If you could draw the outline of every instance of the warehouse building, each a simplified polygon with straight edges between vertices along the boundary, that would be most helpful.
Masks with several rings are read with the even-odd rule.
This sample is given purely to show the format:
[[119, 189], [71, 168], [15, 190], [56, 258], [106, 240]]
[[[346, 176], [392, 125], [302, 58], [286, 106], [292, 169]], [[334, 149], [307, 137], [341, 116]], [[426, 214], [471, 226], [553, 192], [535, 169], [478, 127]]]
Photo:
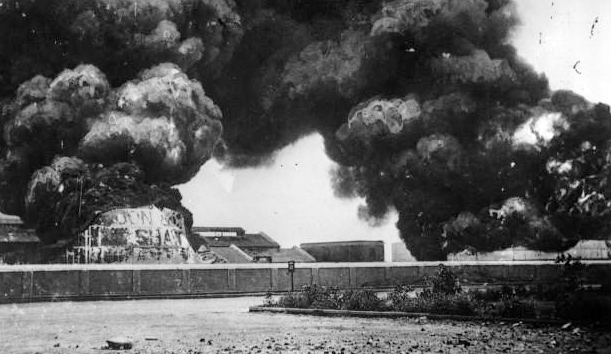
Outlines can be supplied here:
[[249, 263], [258, 262], [281, 263], [290, 261], [301, 262], [314, 262], [317, 260], [306, 252], [298, 247], [288, 248], [281, 248], [279, 244], [269, 236], [263, 232], [255, 233], [246, 233], [244, 229], [239, 227], [192, 227], [190, 240], [193, 246], [200, 254], [213, 253], [216, 257], [218, 262], [229, 263]]
[[0, 263], [26, 263], [36, 261], [33, 257], [36, 255], [36, 251], [41, 243], [34, 230], [25, 228], [22, 220], [18, 217], [0, 213]]
[[307, 243], [302, 243], [300, 247], [315, 258], [319, 262], [384, 262], [384, 241], [341, 241], [339, 242], [329, 242]]

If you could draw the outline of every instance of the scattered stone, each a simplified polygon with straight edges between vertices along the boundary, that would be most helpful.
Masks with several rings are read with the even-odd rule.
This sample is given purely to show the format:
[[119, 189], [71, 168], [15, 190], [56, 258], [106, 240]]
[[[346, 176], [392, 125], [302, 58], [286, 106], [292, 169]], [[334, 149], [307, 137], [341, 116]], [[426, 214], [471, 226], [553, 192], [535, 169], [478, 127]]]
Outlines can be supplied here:
[[54, 347], [60, 347], [60, 345], [61, 344], [58, 343], [54, 344]]
[[557, 345], [557, 341], [555, 340], [553, 340], [549, 342], [549, 346], [551, 347], [555, 347]]
[[131, 349], [133, 346], [133, 342], [129, 338], [123, 337], [116, 337], [109, 339], [106, 341], [108, 345], [109, 349], [119, 350], [123, 349], [124, 350]]
[[[100, 350], [101, 343], [94, 348], [86, 344], [85, 340], [95, 343], [95, 336], [79, 338], [85, 346], [75, 350], [96, 353], [130, 353], [145, 354], [155, 353], [192, 354], [225, 353], [245, 354], [250, 353], [315, 353], [319, 354], [378, 353], [414, 354], [419, 353], [449, 354], [472, 353], [536, 353], [540, 352], [575, 353], [595, 352], [611, 345], [611, 334], [600, 333], [598, 327], [573, 324], [566, 329], [561, 329], [563, 324], [534, 326], [523, 324], [512, 329], [515, 321], [507, 322], [505, 326], [499, 326], [497, 322], [491, 322], [487, 325], [480, 320], [475, 323], [435, 320], [421, 325], [414, 319], [381, 320], [373, 319], [340, 320], [304, 317], [308, 330], [298, 336], [285, 335], [285, 328], [294, 326], [294, 322], [280, 318], [283, 322], [277, 325], [278, 317], [270, 316], [270, 330], [264, 328], [258, 315], [252, 319], [231, 321], [227, 329], [215, 341], [211, 339], [217, 335], [208, 331], [207, 338], [197, 338], [197, 332], [201, 333], [211, 322], [202, 320], [183, 333], [164, 335], [164, 339], [152, 335], [156, 327], [127, 329], [128, 327], [117, 328], [115, 333], [128, 333], [132, 336], [134, 348], [130, 351]], [[76, 344], [52, 339], [55, 335], [52, 331], [44, 337], [49, 341], [45, 344], [47, 353], [54, 343], [59, 343], [62, 347], [52, 349], [51, 353], [76, 348]], [[230, 326], [243, 323], [251, 325], [244, 330], [240, 327], [234, 328]], [[214, 343], [207, 345], [209, 339]]]
[[463, 339], [459, 339], [458, 341], [458, 345], [462, 345], [466, 347], [469, 347], [471, 344], [471, 342], [467, 340]]
[[571, 328], [572, 323], [570, 322], [569, 322], [565, 324], [561, 327], [563, 330], [567, 330], [570, 326]]

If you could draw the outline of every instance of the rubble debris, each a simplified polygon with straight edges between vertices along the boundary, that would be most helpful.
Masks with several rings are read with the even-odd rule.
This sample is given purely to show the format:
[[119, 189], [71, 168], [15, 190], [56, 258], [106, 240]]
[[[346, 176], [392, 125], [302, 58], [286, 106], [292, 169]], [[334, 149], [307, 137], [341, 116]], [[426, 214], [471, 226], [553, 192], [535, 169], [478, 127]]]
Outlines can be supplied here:
[[109, 349], [120, 350], [124, 350], [131, 349], [133, 346], [133, 341], [126, 337], [116, 337], [109, 339], [106, 341]]

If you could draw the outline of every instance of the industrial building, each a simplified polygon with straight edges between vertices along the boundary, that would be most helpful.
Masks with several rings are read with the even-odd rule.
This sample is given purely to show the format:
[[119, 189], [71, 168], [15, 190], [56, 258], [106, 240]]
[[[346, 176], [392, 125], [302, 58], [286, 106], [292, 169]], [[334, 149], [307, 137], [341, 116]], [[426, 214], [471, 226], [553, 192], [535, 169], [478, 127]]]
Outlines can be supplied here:
[[261, 262], [278, 263], [291, 261], [300, 262], [316, 262], [316, 259], [299, 247], [287, 248], [281, 248], [279, 244], [269, 236], [263, 232], [255, 233], [246, 233], [244, 229], [239, 227], [192, 227], [190, 240], [194, 248], [201, 254], [206, 255], [208, 251], [215, 255], [218, 262], [229, 263], [244, 263]]
[[[457, 253], [448, 255], [448, 261], [490, 261], [494, 260], [503, 261], [517, 261], [540, 260], [554, 260], [560, 255], [559, 253], [530, 250], [522, 246], [517, 246], [491, 252], [475, 252], [467, 250]], [[567, 256], [570, 255], [572, 258], [586, 260], [607, 260], [611, 259], [611, 240], [581, 240], [573, 247], [561, 253]]]
[[315, 258], [319, 262], [384, 262], [384, 241], [341, 241], [339, 242], [329, 242], [307, 243], [302, 243], [300, 247]]
[[0, 213], [0, 263], [19, 263], [32, 261], [40, 242], [34, 230], [25, 228], [22, 219], [16, 216], [7, 215]]
[[[522, 246], [517, 246], [491, 252], [478, 252], [470, 250], [466, 250], [456, 253], [452, 253], [447, 256], [447, 261], [522, 261], [545, 260], [556, 260], [559, 255], [559, 253], [530, 250]], [[583, 240], [578, 242], [575, 246], [561, 253], [573, 258], [585, 260], [606, 260], [611, 259], [611, 241], [599, 240]], [[397, 242], [392, 244], [392, 262], [410, 262], [415, 260], [403, 242]]]

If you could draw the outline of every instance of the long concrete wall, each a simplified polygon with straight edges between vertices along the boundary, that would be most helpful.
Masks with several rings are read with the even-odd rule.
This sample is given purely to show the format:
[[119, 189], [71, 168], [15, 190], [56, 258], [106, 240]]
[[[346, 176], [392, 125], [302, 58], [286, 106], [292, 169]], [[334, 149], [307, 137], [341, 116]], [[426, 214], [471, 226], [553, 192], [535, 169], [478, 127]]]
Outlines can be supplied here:
[[[178, 265], [38, 265], [0, 266], [0, 303], [40, 301], [112, 299], [162, 297], [175, 298], [273, 292], [282, 292], [290, 290], [290, 277], [285, 264], [252, 264], [194, 265], [182, 264]], [[425, 277], [433, 275], [437, 271], [438, 262], [413, 262], [407, 263], [298, 263], [294, 275], [294, 285], [297, 290], [303, 285], [314, 284], [344, 288], [386, 288], [401, 284], [423, 285]], [[550, 262], [538, 261], [534, 262], [444, 262], [459, 278], [462, 284], [535, 283], [555, 282], [562, 270], [560, 265]], [[588, 282], [599, 284], [611, 280], [611, 261], [591, 261], [587, 263]]]

